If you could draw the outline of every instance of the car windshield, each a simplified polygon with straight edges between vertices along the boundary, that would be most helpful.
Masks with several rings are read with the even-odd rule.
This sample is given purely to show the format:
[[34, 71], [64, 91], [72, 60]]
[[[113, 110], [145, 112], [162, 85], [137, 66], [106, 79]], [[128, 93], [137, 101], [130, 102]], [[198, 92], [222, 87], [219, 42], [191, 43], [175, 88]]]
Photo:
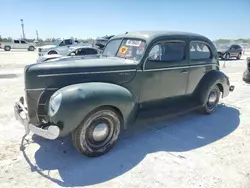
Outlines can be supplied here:
[[57, 46], [63, 41], [61, 40], [56, 40], [52, 43]]
[[105, 48], [104, 53], [103, 51], [103, 56], [110, 57], [117, 57], [134, 60], [139, 60], [141, 57], [145, 49], [145, 41], [138, 39], [117, 39], [110, 41]]

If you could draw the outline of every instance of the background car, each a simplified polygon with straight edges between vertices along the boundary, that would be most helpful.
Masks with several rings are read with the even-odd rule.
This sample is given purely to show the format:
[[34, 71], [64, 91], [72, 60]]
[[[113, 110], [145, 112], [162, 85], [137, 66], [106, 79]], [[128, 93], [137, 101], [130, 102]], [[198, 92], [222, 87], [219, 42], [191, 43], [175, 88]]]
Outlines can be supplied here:
[[12, 49], [27, 49], [29, 51], [34, 51], [35, 49], [36, 44], [34, 43], [28, 43], [27, 41], [23, 40], [13, 40], [10, 42], [0, 42], [0, 48], [2, 48], [6, 51], [10, 51]]
[[72, 39], [65, 39], [63, 40], [57, 40], [52, 44], [54, 45], [48, 45], [42, 46], [38, 48], [38, 56], [41, 56], [54, 54], [67, 55], [68, 49], [70, 47], [77, 46], [81, 46], [85, 45], [87, 46], [91, 44], [87, 43], [81, 43]]
[[95, 46], [99, 47], [102, 51], [103, 50], [109, 40], [110, 39], [115, 35], [108, 35], [110, 36], [106, 35], [106, 36], [100, 37], [98, 37], [95, 41]]
[[243, 51], [241, 46], [237, 44], [233, 44], [231, 45], [227, 45], [217, 46], [217, 50], [218, 52], [219, 58], [228, 60], [232, 57], [234, 57], [239, 60], [240, 58], [241, 60], [242, 52]]
[[74, 47], [69, 47], [66, 55], [55, 54], [47, 55], [42, 56], [37, 59], [37, 63], [48, 62], [46, 61], [55, 60], [69, 60], [73, 58], [80, 58], [82, 59], [97, 58], [99, 57], [101, 53], [100, 49], [94, 47], [88, 46], [76, 46]]

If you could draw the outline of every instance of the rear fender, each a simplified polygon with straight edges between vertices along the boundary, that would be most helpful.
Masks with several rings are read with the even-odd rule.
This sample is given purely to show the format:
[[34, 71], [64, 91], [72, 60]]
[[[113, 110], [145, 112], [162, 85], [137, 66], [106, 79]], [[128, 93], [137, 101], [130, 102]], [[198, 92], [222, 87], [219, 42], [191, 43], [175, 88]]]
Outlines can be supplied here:
[[75, 129], [85, 118], [89, 113], [99, 107], [106, 106], [110, 106], [116, 108], [121, 113], [124, 127], [126, 129], [127, 124], [134, 120], [137, 111], [135, 107], [136, 107], [135, 99], [131, 92], [125, 88], [116, 84], [96, 82], [84, 83], [67, 86], [57, 91], [62, 93], [62, 101], [60, 107], [58, 111], [54, 116], [50, 118], [53, 123], [62, 125], [61, 136], [67, 135]]
[[218, 85], [218, 86], [222, 93], [222, 98], [226, 97], [229, 93], [229, 89], [230, 85], [229, 78], [222, 72], [218, 70], [212, 70], [205, 74], [202, 79], [201, 79], [194, 92], [195, 98], [197, 98], [201, 101], [199, 101], [202, 105], [203, 106], [205, 104], [206, 100], [206, 96], [202, 94], [209, 88], [215, 86], [213, 85]]

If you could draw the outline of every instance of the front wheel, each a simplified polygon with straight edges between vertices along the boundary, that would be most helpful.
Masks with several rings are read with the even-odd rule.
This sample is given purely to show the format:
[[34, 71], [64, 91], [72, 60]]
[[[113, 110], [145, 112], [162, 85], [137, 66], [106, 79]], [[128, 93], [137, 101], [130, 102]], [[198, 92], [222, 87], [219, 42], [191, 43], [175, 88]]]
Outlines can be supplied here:
[[85, 119], [72, 134], [73, 143], [76, 149], [81, 153], [89, 157], [95, 157], [100, 156], [108, 152], [115, 144], [117, 140], [120, 133], [121, 119], [120, 115], [111, 108], [105, 107], [107, 108], [100, 108], [90, 113]]
[[225, 56], [225, 59], [228, 60], [230, 59], [230, 54], [228, 52]]
[[221, 92], [220, 91], [220, 90], [217, 85], [213, 86], [212, 88], [208, 88], [207, 92], [205, 93], [206, 97], [206, 102], [204, 106], [202, 108], [202, 113], [205, 114], [209, 114], [213, 113], [216, 109], [218, 105], [220, 97]]
[[30, 46], [28, 49], [28, 51], [34, 51], [35, 49], [35, 47], [34, 46]]
[[52, 51], [48, 52], [48, 55], [57, 54], [57, 52], [55, 51]]

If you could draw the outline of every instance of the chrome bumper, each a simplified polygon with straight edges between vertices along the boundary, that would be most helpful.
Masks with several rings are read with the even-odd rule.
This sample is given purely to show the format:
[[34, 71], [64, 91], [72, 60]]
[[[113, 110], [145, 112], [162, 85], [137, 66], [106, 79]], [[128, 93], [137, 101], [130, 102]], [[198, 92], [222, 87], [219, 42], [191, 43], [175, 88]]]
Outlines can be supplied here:
[[30, 124], [28, 116], [28, 112], [26, 108], [24, 107], [23, 102], [23, 98], [19, 98], [21, 99], [19, 101], [15, 103], [14, 108], [14, 112], [16, 120], [18, 120], [23, 125], [25, 129], [25, 133], [28, 134], [31, 132], [32, 132], [37, 135], [38, 135], [47, 139], [53, 140], [59, 137], [60, 131], [59, 127], [55, 125], [50, 125], [46, 127], [46, 129], [41, 128], [34, 125]]

